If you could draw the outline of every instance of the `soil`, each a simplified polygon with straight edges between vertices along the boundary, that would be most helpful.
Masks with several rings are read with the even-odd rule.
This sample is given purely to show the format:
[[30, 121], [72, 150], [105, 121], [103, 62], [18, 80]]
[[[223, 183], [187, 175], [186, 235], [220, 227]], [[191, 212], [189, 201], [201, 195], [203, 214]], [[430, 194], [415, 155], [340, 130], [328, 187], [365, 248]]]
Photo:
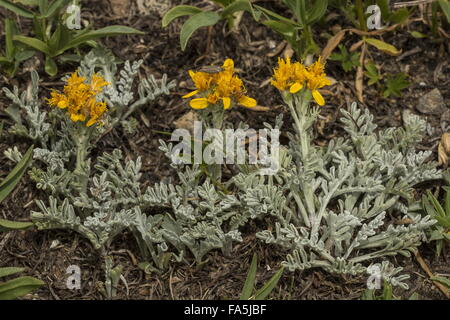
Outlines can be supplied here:
[[[158, 148], [158, 139], [168, 139], [157, 131], [171, 132], [175, 128], [174, 122], [190, 110], [181, 97], [190, 87], [188, 70], [204, 65], [219, 64], [228, 57], [234, 60], [250, 94], [268, 109], [264, 111], [254, 111], [243, 108], [234, 108], [228, 115], [228, 120], [236, 124], [241, 120], [256, 128], [262, 127], [264, 122], [272, 123], [278, 114], [284, 113], [286, 131], [290, 128], [288, 112], [282, 106], [279, 93], [267, 83], [279, 55], [282, 38], [271, 30], [255, 22], [246, 13], [237, 31], [229, 32], [224, 23], [196, 32], [183, 53], [180, 48], [178, 39], [182, 19], [162, 29], [160, 13], [150, 10], [145, 14], [138, 13], [134, 2], [126, 16], [116, 16], [110, 8], [114, 1], [97, 0], [84, 3], [81, 16], [96, 28], [114, 24], [127, 25], [146, 32], [144, 36], [123, 36], [104, 39], [100, 42], [111, 50], [122, 60], [144, 59], [141, 77], [150, 72], [158, 78], [165, 73], [179, 84], [171, 95], [162, 98], [155, 104], [139, 111], [134, 116], [140, 121], [136, 135], [128, 135], [119, 129], [112, 131], [98, 143], [92, 154], [119, 148], [130, 158], [142, 156], [144, 171], [143, 181], [150, 184], [171, 177], [174, 173]], [[253, 253], [258, 253], [259, 265], [257, 278], [259, 287], [274, 274], [283, 258], [283, 253], [256, 240], [254, 235], [256, 228], [251, 225], [243, 242], [234, 246], [232, 256], [226, 257], [219, 252], [213, 252], [208, 255], [209, 262], [201, 268], [191, 265], [174, 265], [164, 274], [146, 274], [138, 267], [139, 252], [131, 234], [118, 235], [111, 250], [115, 263], [123, 266], [127, 287], [121, 284], [118, 289], [117, 299], [235, 299], [239, 297]], [[402, 113], [407, 110], [425, 117], [433, 129], [420, 146], [425, 150], [432, 150], [437, 161], [437, 144], [443, 132], [447, 131], [448, 113], [422, 114], [417, 110], [418, 99], [435, 88], [439, 89], [448, 108], [450, 95], [448, 69], [449, 39], [413, 38], [409, 33], [412, 29], [429, 35], [429, 27], [417, 20], [382, 36], [383, 40], [402, 50], [402, 56], [394, 57], [379, 52], [371, 47], [369, 57], [379, 66], [391, 73], [405, 72], [412, 84], [403, 91], [401, 97], [384, 98], [379, 88], [365, 84], [363, 105], [375, 115], [375, 121], [381, 128], [401, 125]], [[88, 241], [75, 233], [66, 231], [41, 231], [31, 230], [0, 234], [0, 266], [26, 267], [26, 274], [42, 279], [47, 284], [22, 299], [104, 299], [98, 284], [104, 280], [101, 260]], [[366, 288], [366, 277], [337, 277], [319, 269], [293, 273], [285, 272], [271, 299], [359, 299]], [[323, 93], [329, 106], [322, 108], [322, 118], [317, 128], [318, 136], [317, 143], [323, 143], [343, 132], [338, 123], [339, 110], [357, 99], [355, 84], [355, 71], [345, 73], [338, 62], [328, 61], [326, 71], [337, 82]], [[16, 189], [0, 206], [0, 217], [20, 221], [29, 221], [30, 212], [37, 209], [33, 201], [44, 196], [25, 175]], [[395, 294], [406, 299], [416, 291], [422, 299], [445, 299], [444, 295], [434, 286], [415, 258], [396, 257], [396, 264], [403, 267], [411, 276], [408, 290], [396, 289]], [[37, 68], [42, 82], [42, 97], [48, 96], [50, 88], [62, 85], [61, 76], [74, 70], [75, 65], [63, 65], [57, 78], [48, 77], [36, 58], [13, 79], [0, 75], [0, 87], [18, 85], [23, 91], [30, 80], [28, 68]], [[450, 249], [436, 257], [434, 243], [421, 245], [419, 252], [433, 273], [449, 276]], [[0, 138], [0, 177], [6, 176], [13, 166], [2, 153], [13, 144], [25, 152], [30, 142], [3, 134]], [[82, 288], [72, 291], [66, 288], [66, 268], [71, 264], [80, 266], [82, 273]], [[344, 28], [350, 25], [332, 18], [326, 25], [320, 25], [315, 31], [319, 47], [323, 48], [327, 41], [326, 34], [333, 34], [329, 26]], [[5, 95], [0, 95], [0, 118], [7, 129], [12, 123], [4, 112], [9, 103]], [[361, 39], [356, 35], [348, 35], [343, 42], [347, 48]], [[204, 6], [211, 2], [189, 0], [176, 2]], [[265, 7], [283, 9], [274, 1], [260, 1]], [[25, 22], [21, 26], [27, 31], [31, 26]], [[1, 8], [0, 18], [9, 14]]]

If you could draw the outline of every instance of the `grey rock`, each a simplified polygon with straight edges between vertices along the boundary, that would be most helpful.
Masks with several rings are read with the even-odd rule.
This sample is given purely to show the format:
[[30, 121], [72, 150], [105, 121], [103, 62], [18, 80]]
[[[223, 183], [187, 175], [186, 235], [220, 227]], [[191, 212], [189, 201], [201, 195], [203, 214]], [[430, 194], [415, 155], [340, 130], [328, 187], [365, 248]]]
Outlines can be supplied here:
[[436, 88], [426, 94], [422, 96], [419, 100], [416, 109], [422, 113], [429, 114], [438, 114], [443, 113], [446, 109], [446, 108], [443, 97], [439, 90]]

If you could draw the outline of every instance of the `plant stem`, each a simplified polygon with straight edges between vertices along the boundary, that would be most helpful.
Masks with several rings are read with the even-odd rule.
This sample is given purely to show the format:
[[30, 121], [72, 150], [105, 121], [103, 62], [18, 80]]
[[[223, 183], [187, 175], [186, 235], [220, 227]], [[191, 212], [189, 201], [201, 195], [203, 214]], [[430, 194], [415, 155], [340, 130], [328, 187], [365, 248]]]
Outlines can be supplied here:
[[358, 17], [359, 25], [360, 30], [367, 31], [366, 18], [365, 20], [363, 1], [361, 0], [356, 0], [355, 2], [357, 17]]
[[76, 163], [74, 173], [78, 179], [78, 184], [77, 188], [79, 192], [86, 192], [87, 188], [87, 182], [89, 175], [87, 162], [87, 158], [90, 138], [92, 129], [87, 127], [83, 124], [79, 122], [77, 130], [78, 135], [75, 137], [76, 149]]
[[[212, 110], [212, 128], [220, 130], [222, 130], [225, 111], [220, 105], [216, 105]], [[214, 180], [220, 183], [221, 182], [222, 172], [222, 168], [220, 163], [218, 164], [212, 164], [208, 166], [212, 177]]]
[[[313, 116], [310, 111], [309, 104], [311, 98], [309, 90], [305, 90], [297, 96], [288, 96], [285, 100], [289, 107], [295, 123], [295, 128], [300, 140], [301, 158], [304, 163], [308, 161], [309, 154], [311, 146], [311, 140], [308, 132], [309, 128], [308, 123], [314, 122]], [[315, 210], [313, 189], [310, 181], [304, 180], [302, 191], [307, 210], [311, 218], [315, 214]], [[300, 212], [306, 225], [310, 228], [312, 219], [306, 218], [306, 212], [303, 212], [300, 206]], [[298, 205], [299, 198], [294, 200], [296, 200]], [[295, 107], [293, 102], [293, 100], [295, 98]]]

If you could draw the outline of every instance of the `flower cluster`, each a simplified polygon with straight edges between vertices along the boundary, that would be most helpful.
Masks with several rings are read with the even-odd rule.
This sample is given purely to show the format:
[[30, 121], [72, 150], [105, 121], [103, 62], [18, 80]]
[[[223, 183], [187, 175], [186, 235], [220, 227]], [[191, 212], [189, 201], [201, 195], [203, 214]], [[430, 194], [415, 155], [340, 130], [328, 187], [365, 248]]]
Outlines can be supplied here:
[[310, 90], [315, 101], [321, 106], [325, 105], [325, 101], [318, 89], [331, 84], [331, 80], [327, 79], [324, 70], [324, 65], [321, 61], [320, 57], [315, 63], [308, 67], [305, 67], [302, 63], [298, 62], [292, 63], [288, 56], [286, 60], [279, 58], [278, 63], [278, 67], [274, 69], [274, 76], [271, 82], [272, 85], [281, 91], [289, 90], [290, 93], [296, 93], [302, 89], [306, 84], [308, 89]]
[[97, 96], [108, 83], [103, 77], [97, 74], [92, 75], [90, 83], [86, 83], [86, 78], [78, 75], [78, 71], [76, 71], [68, 78], [67, 83], [64, 87], [63, 94], [55, 90], [51, 91], [51, 96], [48, 100], [49, 105], [62, 109], [66, 109], [70, 115], [71, 120], [75, 122], [79, 121], [83, 122], [87, 120], [86, 126], [89, 127], [99, 122], [101, 117], [107, 110], [106, 102], [101, 101], [97, 101]]
[[220, 72], [215, 73], [211, 73], [199, 71], [197, 72], [190, 70], [189, 73], [197, 89], [182, 97], [185, 98], [189, 98], [195, 95], [200, 95], [200, 98], [195, 98], [190, 101], [190, 106], [195, 109], [202, 109], [206, 108], [210, 105], [215, 105], [222, 102], [224, 109], [228, 109], [234, 104], [239, 104], [246, 107], [253, 107], [257, 105], [256, 100], [245, 95], [246, 91], [242, 81], [239, 77], [234, 74], [234, 63], [232, 59], [227, 59], [224, 63]]

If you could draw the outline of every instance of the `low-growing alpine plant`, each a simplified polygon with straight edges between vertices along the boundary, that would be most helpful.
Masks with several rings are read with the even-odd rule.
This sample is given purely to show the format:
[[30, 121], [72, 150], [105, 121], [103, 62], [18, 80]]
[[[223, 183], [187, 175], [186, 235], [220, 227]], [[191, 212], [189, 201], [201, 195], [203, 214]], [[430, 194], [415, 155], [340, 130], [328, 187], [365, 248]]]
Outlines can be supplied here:
[[[29, 138], [36, 146], [33, 157], [35, 161], [30, 174], [38, 189], [44, 190], [49, 198], [37, 200], [39, 211], [32, 213], [32, 219], [40, 229], [56, 228], [71, 229], [85, 236], [107, 259], [109, 245], [116, 235], [135, 224], [139, 206], [129, 197], [139, 193], [140, 159], [122, 164], [120, 150], [100, 156], [94, 163], [91, 153], [97, 143], [108, 131], [121, 124], [125, 126], [131, 115], [138, 108], [151, 103], [174, 87], [174, 82], [167, 82], [167, 76], [158, 81], [152, 76], [145, 78], [137, 84], [138, 97], [134, 93], [134, 81], [142, 61], [131, 63], [127, 61], [117, 78], [117, 62], [110, 52], [100, 48], [94, 50], [85, 57], [79, 68], [64, 79], [65, 85], [62, 90], [53, 89], [43, 105], [39, 95], [39, 80], [36, 72], [32, 72], [31, 95], [21, 94], [16, 86], [13, 91], [3, 87], [5, 94], [14, 102], [6, 111], [16, 123], [10, 129], [11, 133]], [[6, 154], [13, 162], [23, 158], [16, 148], [7, 150]], [[106, 288], [105, 292], [112, 292], [112, 288]]]
[[[133, 96], [133, 82], [140, 64], [127, 62], [117, 79], [117, 63], [110, 53], [97, 49], [85, 57], [79, 68], [65, 79], [63, 90], [52, 90], [45, 107], [38, 97], [38, 76], [33, 72], [31, 96], [3, 89], [14, 104], [6, 111], [16, 121], [10, 132], [30, 138], [37, 147], [34, 152], [35, 165], [30, 174], [37, 186], [48, 194], [48, 199], [37, 200], [38, 210], [31, 215], [38, 228], [67, 228], [84, 235], [105, 258], [106, 279], [105, 290], [109, 298], [113, 295], [119, 278], [120, 267], [115, 268], [108, 249], [115, 236], [126, 230], [134, 235], [145, 262], [141, 266], [147, 271], [163, 271], [171, 261], [188, 262], [192, 256], [199, 267], [208, 261], [207, 254], [219, 248], [226, 256], [232, 253], [233, 243], [242, 241], [243, 227], [258, 219], [258, 225], [270, 224], [256, 234], [258, 239], [285, 251], [283, 266], [292, 271], [319, 267], [330, 272], [342, 274], [359, 274], [378, 270], [384, 279], [394, 285], [401, 285], [406, 276], [396, 276], [402, 268], [393, 268], [384, 258], [398, 254], [409, 256], [425, 238], [424, 231], [436, 222], [428, 215], [420, 216], [409, 209], [418, 203], [414, 197], [414, 187], [419, 183], [442, 178], [442, 174], [430, 160], [430, 152], [415, 151], [425, 131], [425, 122], [416, 116], [404, 117], [404, 127], [378, 130], [370, 113], [354, 104], [347, 110], [342, 110], [341, 122], [346, 136], [331, 140], [327, 146], [314, 145], [314, 125], [322, 107], [327, 104], [319, 89], [331, 84], [325, 73], [325, 66], [320, 58], [309, 67], [289, 59], [279, 59], [271, 84], [279, 90], [293, 120], [294, 133], [288, 133], [290, 145], [277, 147], [278, 170], [271, 175], [263, 175], [263, 165], [235, 163], [231, 171], [223, 164], [189, 163], [173, 161], [174, 145], [160, 140], [160, 148], [177, 171], [177, 179], [143, 187], [140, 158], [125, 161], [120, 150], [104, 153], [94, 160], [91, 151], [102, 136], [118, 125], [129, 128], [130, 115], [138, 108], [148, 104], [175, 86], [164, 77], [160, 82], [150, 77], [138, 84], [139, 98]], [[196, 89], [184, 96], [197, 114], [204, 128], [212, 128], [221, 133], [233, 127], [226, 119], [226, 112], [236, 105], [253, 108], [257, 103], [246, 91], [243, 80], [236, 76], [233, 60], [227, 58], [217, 72], [189, 71]], [[265, 127], [272, 130], [281, 130], [282, 119], [279, 115], [273, 125], [265, 123]], [[18, 161], [22, 156], [15, 148], [6, 153], [11, 160]], [[201, 149], [217, 143], [223, 147], [227, 141], [202, 141]], [[240, 123], [238, 129], [249, 129], [248, 125]], [[392, 224], [388, 216], [398, 220]]]
[[[248, 192], [251, 186], [256, 189], [271, 188], [271, 196], [261, 198], [257, 205], [266, 209], [273, 218], [274, 225], [270, 229], [257, 233], [257, 237], [267, 243], [281, 247], [287, 252], [284, 264], [291, 271], [319, 267], [334, 273], [356, 274], [366, 272], [368, 264], [385, 257], [400, 254], [409, 256], [425, 238], [424, 231], [436, 222], [427, 215], [423, 217], [410, 212], [408, 207], [414, 203], [414, 186], [423, 182], [442, 178], [442, 173], [436, 168], [437, 164], [429, 161], [431, 151], [415, 151], [424, 134], [425, 122], [415, 115], [404, 117], [404, 127], [378, 130], [369, 111], [359, 109], [355, 103], [347, 110], [342, 110], [341, 122], [347, 136], [331, 140], [326, 147], [315, 146], [313, 126], [320, 111], [309, 102], [312, 98], [320, 105], [326, 104], [318, 89], [329, 83], [324, 72], [324, 66], [320, 60], [307, 68], [298, 63], [292, 63], [288, 60], [279, 60], [279, 66], [275, 69], [272, 84], [279, 89], [294, 121], [295, 134], [290, 136], [290, 144], [280, 168], [273, 180], [269, 180], [264, 184], [251, 184], [252, 178], [243, 176], [237, 179], [242, 191]], [[388, 214], [401, 221], [404, 216], [408, 216], [410, 223], [388, 224]]]

